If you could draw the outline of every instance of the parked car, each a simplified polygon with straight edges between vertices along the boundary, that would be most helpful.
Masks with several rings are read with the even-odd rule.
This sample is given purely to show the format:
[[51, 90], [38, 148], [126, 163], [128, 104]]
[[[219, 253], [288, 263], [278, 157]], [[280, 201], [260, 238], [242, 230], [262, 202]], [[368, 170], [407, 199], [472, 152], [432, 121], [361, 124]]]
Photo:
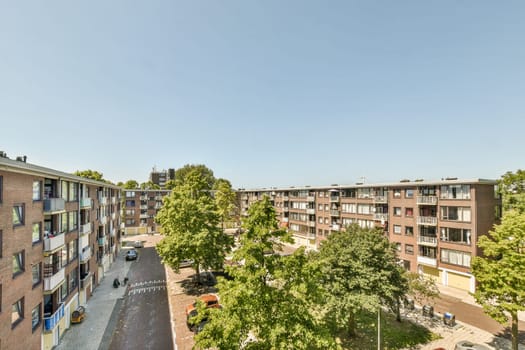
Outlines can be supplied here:
[[193, 275], [193, 281], [200, 284], [200, 285], [207, 286], [214, 286], [217, 284], [217, 280], [215, 276], [212, 272], [208, 271], [203, 271], [205, 272], [202, 272], [198, 275]]
[[136, 250], [135, 249], [131, 249], [126, 252], [126, 261], [132, 260], [136, 260], [138, 258], [138, 254]]
[[[197, 299], [204, 302], [208, 308], [219, 308], [220, 306], [219, 301], [217, 296], [213, 294], [204, 294]], [[186, 317], [190, 316], [190, 313], [195, 310], [196, 311], [197, 300], [195, 302], [191, 304], [186, 307]]]
[[179, 267], [180, 268], [191, 267], [194, 262], [193, 260], [189, 259], [184, 259], [180, 262]]
[[455, 350], [490, 350], [490, 348], [484, 345], [470, 342], [471, 341], [461, 341], [455, 344]]
[[133, 243], [133, 247], [138, 248], [143, 248], [144, 246], [143, 242], [141, 241], [136, 241]]

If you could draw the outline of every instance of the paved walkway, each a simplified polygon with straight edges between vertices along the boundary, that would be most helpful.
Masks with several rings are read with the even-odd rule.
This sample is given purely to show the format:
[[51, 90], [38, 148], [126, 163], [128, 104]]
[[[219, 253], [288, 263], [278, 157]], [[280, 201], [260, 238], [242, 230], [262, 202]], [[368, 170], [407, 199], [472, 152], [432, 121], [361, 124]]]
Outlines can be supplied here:
[[[116, 323], [116, 318], [119, 312], [116, 312], [112, 321], [111, 317], [114, 309], [118, 310], [119, 306], [126, 291], [125, 287], [113, 288], [113, 281], [116, 277], [121, 281], [126, 277], [131, 263], [125, 261], [125, 248], [119, 254], [116, 260], [105, 274], [100, 284], [93, 292], [93, 294], [85, 306], [86, 310], [86, 316], [83, 322], [79, 324], [72, 324], [70, 328], [64, 334], [59, 345], [53, 348], [57, 350], [69, 350], [74, 349], [91, 350], [108, 349], [111, 338], [111, 329]], [[105, 334], [109, 325], [108, 334]]]

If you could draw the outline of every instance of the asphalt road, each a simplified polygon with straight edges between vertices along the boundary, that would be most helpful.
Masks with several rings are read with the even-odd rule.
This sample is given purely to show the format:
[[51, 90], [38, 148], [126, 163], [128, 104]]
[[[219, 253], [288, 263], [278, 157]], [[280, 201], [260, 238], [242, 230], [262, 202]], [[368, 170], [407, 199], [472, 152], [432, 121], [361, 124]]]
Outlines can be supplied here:
[[131, 266], [128, 275], [128, 283], [123, 287], [128, 289], [124, 298], [118, 317], [117, 325], [110, 343], [109, 350], [124, 350], [141, 349], [160, 350], [173, 349], [173, 343], [172, 339], [165, 271], [156, 252], [154, 247], [138, 248], [139, 256], [137, 260], [128, 262]]

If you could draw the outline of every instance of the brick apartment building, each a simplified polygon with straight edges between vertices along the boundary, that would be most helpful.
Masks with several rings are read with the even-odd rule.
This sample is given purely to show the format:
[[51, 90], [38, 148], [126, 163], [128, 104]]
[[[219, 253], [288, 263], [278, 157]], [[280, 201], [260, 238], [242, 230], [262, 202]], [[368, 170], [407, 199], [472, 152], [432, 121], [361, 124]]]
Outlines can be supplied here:
[[175, 169], [171, 168], [167, 170], [157, 171], [155, 167], [154, 167], [151, 172], [149, 178], [150, 181], [155, 184], [161, 187], [161, 189], [164, 189], [166, 184], [169, 180], [174, 180], [175, 178]]
[[475, 288], [475, 280], [470, 271], [471, 258], [481, 253], [475, 244], [479, 237], [486, 234], [499, 219], [501, 211], [501, 201], [496, 192], [496, 181], [479, 179], [469, 180], [459, 180], [455, 178], [449, 178], [438, 181], [404, 180], [397, 183], [375, 184], [358, 184], [347, 186], [341, 186], [272, 188], [238, 191], [241, 215], [246, 216], [248, 207], [255, 201], [260, 200], [265, 195], [270, 197], [282, 226], [287, 227], [294, 236], [296, 244], [312, 249], [317, 249], [322, 241], [332, 232], [341, 230], [355, 222], [362, 227], [382, 227], [392, 243], [396, 244], [400, 260], [407, 270], [424, 274], [435, 279], [437, 283], [473, 292]]
[[70, 327], [70, 315], [78, 306], [87, 302], [112, 262], [118, 251], [120, 216], [120, 187], [80, 177], [27, 163], [25, 157], [19, 157], [15, 160], [9, 159], [1, 152], [0, 157], [0, 348], [11, 349], [50, 349], [58, 343], [65, 330]]
[[154, 219], [158, 211], [162, 206], [162, 201], [165, 196], [170, 194], [171, 190], [151, 190], [136, 189], [132, 190], [123, 190], [125, 199], [123, 212], [124, 234], [139, 234], [150, 233], [160, 231]]

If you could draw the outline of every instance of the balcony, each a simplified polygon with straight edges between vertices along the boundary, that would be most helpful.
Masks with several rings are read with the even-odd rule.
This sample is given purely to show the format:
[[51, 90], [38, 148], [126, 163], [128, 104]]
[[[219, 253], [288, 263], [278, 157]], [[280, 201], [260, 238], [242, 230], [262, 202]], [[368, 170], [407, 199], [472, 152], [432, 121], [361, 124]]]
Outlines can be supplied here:
[[141, 204], [140, 209], [145, 210], [147, 210], [148, 206], [146, 205], [142, 205]]
[[46, 214], [52, 213], [61, 212], [65, 210], [65, 202], [63, 198], [50, 198], [44, 200], [44, 213], [48, 213]]
[[333, 202], [338, 202], [340, 199], [341, 198], [337, 195], [333, 196], [335, 195], [331, 195], [330, 197], [330, 201]]
[[335, 210], [333, 209], [331, 210], [330, 211], [330, 215], [333, 216], [338, 216], [340, 215], [340, 211], [339, 210]]
[[111, 237], [115, 237], [116, 236], [116, 232], [117, 230], [115, 227], [110, 230], [110, 235]]
[[114, 220], [116, 219], [116, 212], [113, 212], [111, 215], [111, 219]]
[[283, 207], [282, 210], [284, 212], [288, 212], [289, 211], [289, 207]]
[[162, 201], [163, 197], [159, 195], [157, 195], [156, 197], [155, 195], [155, 200], [158, 201]]
[[111, 203], [114, 204], [118, 203], [117, 202], [117, 197], [112, 197], [111, 199]]
[[417, 263], [420, 264], [435, 267], [437, 266], [437, 259], [418, 255], [417, 258]]
[[307, 196], [307, 201], [310, 202], [314, 202], [315, 200], [315, 196]]
[[306, 213], [310, 215], [315, 215], [315, 209], [311, 208], [310, 208], [306, 210]]
[[339, 231], [340, 229], [340, 225], [338, 224], [332, 224], [331, 226], [331, 230], [334, 231]]
[[99, 205], [107, 205], [109, 204], [108, 197], [99, 197]]
[[48, 332], [53, 330], [58, 324], [63, 317], [64, 315], [64, 305], [65, 304], [61, 303], [56, 312], [49, 316], [44, 315], [43, 322], [44, 320], [44, 331]]
[[98, 237], [98, 245], [100, 246], [104, 246], [106, 244], [107, 240], [105, 236], [101, 237]]
[[54, 251], [63, 246], [64, 246], [65, 242], [65, 234], [61, 233], [55, 236], [48, 236], [50, 237], [44, 239], [44, 252], [50, 252]]
[[155, 209], [158, 210], [162, 208], [162, 203], [158, 203], [155, 205]]
[[100, 225], [106, 225], [107, 223], [107, 216], [101, 216], [99, 220]]
[[419, 245], [423, 245], [435, 247], [437, 246], [438, 241], [437, 237], [431, 236], [420, 236], [422, 235], [418, 236], [418, 243]]
[[286, 222], [285, 223], [289, 222], [289, 218], [288, 217], [284, 217], [283, 219], [282, 217], [282, 222]]
[[80, 225], [80, 233], [81, 235], [85, 235], [91, 233], [92, 231], [92, 223], [85, 223], [87, 224]]
[[80, 198], [80, 207], [84, 209], [88, 209], [92, 208], [92, 199], [88, 197], [84, 198]]
[[80, 253], [80, 261], [81, 263], [85, 263], [88, 262], [92, 255], [91, 251], [91, 247], [86, 247], [88, 248], [84, 250], [85, 251]]
[[98, 260], [98, 264], [103, 266], [108, 264], [109, 263], [109, 259], [108, 255], [104, 255]]
[[384, 204], [388, 203], [388, 197], [385, 195], [377, 195], [373, 197], [373, 203], [378, 204]]
[[308, 221], [308, 226], [311, 227], [315, 227], [316, 226], [316, 222], [314, 221]]
[[374, 220], [384, 222], [388, 221], [388, 214], [384, 213], [374, 213]]
[[437, 205], [437, 196], [417, 196], [417, 198], [416, 200], [418, 205]]
[[88, 272], [88, 273], [82, 276], [81, 275], [80, 282], [80, 288], [82, 289], [86, 289], [91, 283], [92, 278], [90, 277], [92, 276], [91, 272]]
[[419, 225], [423, 225], [436, 226], [437, 224], [437, 217], [427, 216], [418, 216], [417, 219], [417, 224]]
[[289, 201], [289, 196], [283, 196], [283, 201]]
[[81, 250], [89, 246], [89, 236], [87, 235], [83, 235], [85, 236], [81, 236], [79, 240], [79, 246]]
[[49, 275], [53, 272], [47, 273], [46, 274], [46, 269], [53, 271], [54, 269], [55, 268], [51, 265], [45, 265], [44, 268], [44, 291], [52, 291], [56, 288], [62, 283], [64, 282], [65, 278], [65, 269], [61, 268], [52, 275], [48, 277], [45, 275]]
[[140, 218], [142, 219], [146, 219], [149, 218], [149, 215], [146, 213], [142, 214], [140, 214]]

